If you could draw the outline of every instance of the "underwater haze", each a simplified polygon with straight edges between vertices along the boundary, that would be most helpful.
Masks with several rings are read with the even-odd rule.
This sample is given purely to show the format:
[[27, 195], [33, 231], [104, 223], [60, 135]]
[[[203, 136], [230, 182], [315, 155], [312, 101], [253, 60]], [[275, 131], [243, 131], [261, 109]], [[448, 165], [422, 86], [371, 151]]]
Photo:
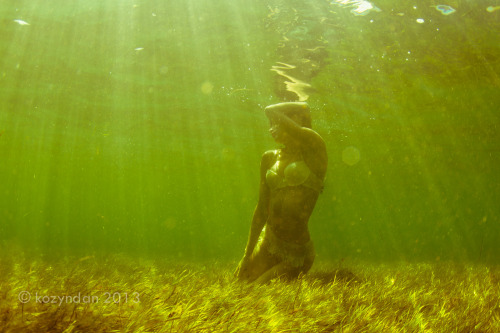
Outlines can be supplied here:
[[326, 141], [330, 163], [324, 188], [309, 224], [319, 261], [352, 259], [372, 262], [409, 261], [500, 263], [500, 58], [500, 9], [498, 1], [432, 1], [218, 0], [138, 1], [84, 0], [3, 0], [0, 6], [0, 249], [20, 249], [29, 256], [83, 256], [122, 253], [140, 257], [237, 262], [242, 257], [258, 195], [260, 155], [274, 146], [263, 107], [282, 101], [305, 100], [310, 104], [314, 128]]

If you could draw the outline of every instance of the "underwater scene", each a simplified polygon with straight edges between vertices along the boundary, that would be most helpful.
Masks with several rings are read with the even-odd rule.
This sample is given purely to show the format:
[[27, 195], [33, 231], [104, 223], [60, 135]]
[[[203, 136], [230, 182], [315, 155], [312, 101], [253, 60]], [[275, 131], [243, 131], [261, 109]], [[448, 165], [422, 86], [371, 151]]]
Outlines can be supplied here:
[[500, 2], [496, 0], [401, 1], [377, 0], [118, 0], [2, 0], [0, 7], [0, 332], [500, 332]]

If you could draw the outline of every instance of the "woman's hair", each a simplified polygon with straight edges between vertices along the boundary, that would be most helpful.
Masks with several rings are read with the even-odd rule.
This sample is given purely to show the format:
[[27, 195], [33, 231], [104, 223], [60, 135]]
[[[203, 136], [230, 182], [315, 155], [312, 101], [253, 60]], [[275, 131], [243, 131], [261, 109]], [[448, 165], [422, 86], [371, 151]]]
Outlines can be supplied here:
[[268, 106], [268, 108], [271, 107], [289, 117], [299, 121], [298, 124], [303, 127], [312, 128], [312, 122], [311, 118], [310, 109], [307, 103], [303, 102], [285, 102]]

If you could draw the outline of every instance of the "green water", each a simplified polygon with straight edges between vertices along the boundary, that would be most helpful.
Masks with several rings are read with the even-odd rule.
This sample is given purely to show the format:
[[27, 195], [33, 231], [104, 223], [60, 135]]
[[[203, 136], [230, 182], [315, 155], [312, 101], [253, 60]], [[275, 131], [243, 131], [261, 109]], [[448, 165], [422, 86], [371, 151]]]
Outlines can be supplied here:
[[[421, 261], [447, 260], [500, 263], [500, 174], [499, 95], [500, 11], [487, 12], [486, 7], [499, 5], [494, 1], [448, 1], [457, 12], [445, 16], [433, 7], [434, 1], [374, 1], [382, 11], [356, 17], [349, 8], [325, 1], [231, 0], [128, 1], [94, 0], [2, 1], [0, 12], [0, 248], [18, 248], [29, 253], [81, 256], [112, 253], [171, 258], [237, 260], [243, 253], [253, 210], [257, 201], [260, 154], [274, 147], [262, 107], [285, 99], [278, 91], [284, 82], [270, 69], [278, 62], [315, 68], [302, 79], [313, 86], [309, 97], [314, 127], [328, 145], [329, 163], [325, 190], [310, 221], [310, 229], [318, 254], [317, 260]], [[317, 58], [304, 50], [320, 46]]]

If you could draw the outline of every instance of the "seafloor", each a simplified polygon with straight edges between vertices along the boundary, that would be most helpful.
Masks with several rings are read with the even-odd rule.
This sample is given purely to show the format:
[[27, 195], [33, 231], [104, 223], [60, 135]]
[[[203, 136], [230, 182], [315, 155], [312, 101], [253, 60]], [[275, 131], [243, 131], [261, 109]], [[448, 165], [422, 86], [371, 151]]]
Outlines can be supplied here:
[[93, 256], [52, 260], [27, 258], [20, 254], [0, 257], [0, 332], [335, 332], [500, 332], [500, 267], [458, 263], [403, 263], [385, 264], [344, 262], [336, 263], [318, 261], [310, 273], [293, 282], [273, 281], [266, 285], [256, 285], [236, 282], [231, 274], [236, 263], [190, 263], [175, 261], [144, 259], [115, 255], [104, 258]]

